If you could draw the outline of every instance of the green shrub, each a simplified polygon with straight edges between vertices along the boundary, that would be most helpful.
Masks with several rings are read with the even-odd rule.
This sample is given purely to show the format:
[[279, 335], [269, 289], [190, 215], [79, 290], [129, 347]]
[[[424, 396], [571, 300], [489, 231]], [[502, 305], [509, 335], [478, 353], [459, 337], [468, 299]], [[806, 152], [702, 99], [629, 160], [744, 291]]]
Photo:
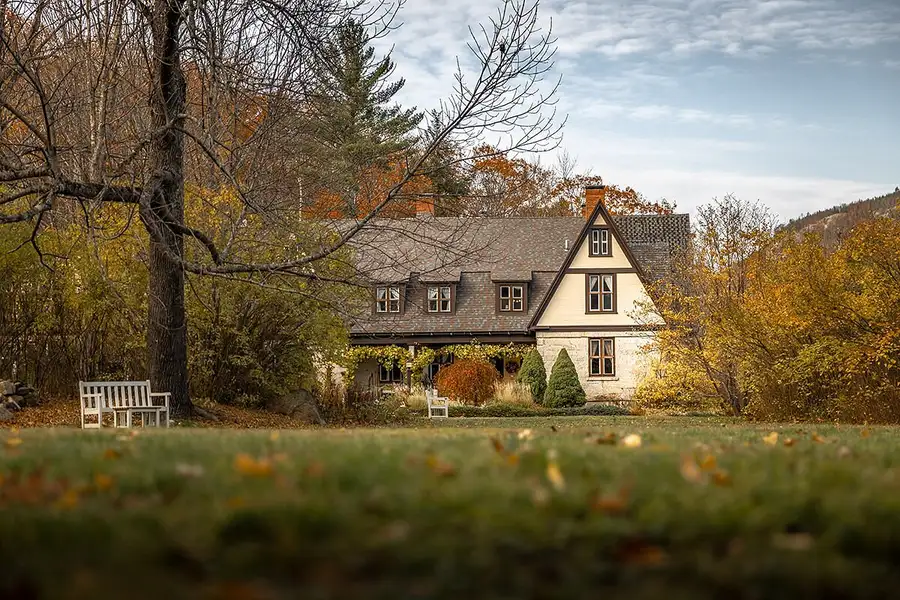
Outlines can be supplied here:
[[562, 348], [553, 366], [544, 397], [543, 405], [553, 408], [583, 406], [586, 401], [586, 395], [580, 383], [577, 372], [566, 350]]
[[542, 405], [547, 384], [547, 376], [545, 366], [542, 357], [535, 347], [525, 357], [516, 378], [517, 382], [529, 388], [534, 402]]
[[496, 368], [490, 363], [485, 361], [461, 359], [448, 366], [441, 368], [436, 377], [435, 382], [439, 394], [461, 404], [479, 405], [489, 401], [494, 395], [494, 384], [499, 378]]

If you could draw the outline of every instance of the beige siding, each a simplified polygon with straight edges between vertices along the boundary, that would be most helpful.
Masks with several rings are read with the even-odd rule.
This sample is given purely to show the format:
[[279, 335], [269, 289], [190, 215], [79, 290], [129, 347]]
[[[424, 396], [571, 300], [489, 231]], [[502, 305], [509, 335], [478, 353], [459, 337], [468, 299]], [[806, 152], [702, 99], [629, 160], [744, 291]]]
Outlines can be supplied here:
[[[570, 268], [623, 268], [627, 269], [632, 267], [624, 251], [614, 236], [610, 235], [611, 251], [611, 256], [601, 257], [591, 257], [589, 254], [589, 236], [585, 239], [574, 258]], [[594, 226], [602, 226], [606, 224], [601, 214], [597, 218], [594, 222]]]

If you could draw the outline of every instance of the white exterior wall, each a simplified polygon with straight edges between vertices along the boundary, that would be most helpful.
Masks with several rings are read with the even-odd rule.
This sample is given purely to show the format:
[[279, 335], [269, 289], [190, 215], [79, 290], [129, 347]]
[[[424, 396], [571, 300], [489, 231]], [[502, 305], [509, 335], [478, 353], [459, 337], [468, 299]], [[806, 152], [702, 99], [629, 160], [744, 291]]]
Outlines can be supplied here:
[[[653, 362], [655, 352], [643, 349], [653, 338], [653, 332], [562, 332], [540, 331], [536, 333], [536, 346], [544, 361], [548, 377], [561, 349], [565, 348], [574, 364], [589, 401], [601, 396], [614, 397], [624, 400], [630, 399], [641, 380], [648, 375]], [[616, 375], [611, 377], [607, 376], [589, 376], [589, 338], [610, 337], [615, 338], [615, 357]]]

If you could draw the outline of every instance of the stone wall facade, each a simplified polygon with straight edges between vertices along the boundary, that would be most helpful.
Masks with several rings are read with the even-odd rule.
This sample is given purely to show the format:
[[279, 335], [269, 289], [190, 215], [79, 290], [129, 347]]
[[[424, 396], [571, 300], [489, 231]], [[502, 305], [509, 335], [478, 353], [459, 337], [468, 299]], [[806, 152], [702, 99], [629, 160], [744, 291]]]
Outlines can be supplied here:
[[[561, 349], [566, 349], [576, 368], [580, 380], [589, 400], [615, 398], [621, 400], [629, 400], [643, 378], [648, 375], [654, 362], [655, 354], [645, 348], [655, 334], [651, 332], [618, 332], [612, 333], [590, 332], [541, 332], [536, 333], [536, 345], [544, 361], [548, 376]], [[589, 339], [599, 337], [611, 337], [615, 339], [615, 376], [589, 376]]]

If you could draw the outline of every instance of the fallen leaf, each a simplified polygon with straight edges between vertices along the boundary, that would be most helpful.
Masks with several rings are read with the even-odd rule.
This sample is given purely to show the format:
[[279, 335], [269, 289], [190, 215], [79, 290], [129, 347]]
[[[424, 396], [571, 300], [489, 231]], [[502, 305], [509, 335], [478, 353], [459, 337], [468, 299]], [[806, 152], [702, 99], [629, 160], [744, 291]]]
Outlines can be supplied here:
[[552, 450], [548, 452], [548, 462], [546, 470], [546, 474], [547, 478], [555, 489], [558, 491], [562, 491], [565, 487], [565, 481], [560, 469], [556, 461], [556, 452]]
[[783, 444], [786, 447], [791, 447], [795, 445], [796, 441], [792, 438], [785, 438]]
[[122, 457], [122, 453], [114, 448], [109, 448], [104, 451], [103, 458], [109, 460], [113, 460], [118, 459]]
[[707, 454], [704, 458], [699, 465], [700, 469], [704, 471], [710, 471], [715, 470], [717, 464], [716, 457], [711, 454]]
[[557, 426], [553, 425], [551, 425], [550, 428], [554, 433], [558, 431], [558, 430]]
[[763, 437], [764, 444], [772, 445], [776, 445], [778, 441], [779, 435], [777, 432], [773, 432]]
[[235, 457], [234, 466], [235, 470], [244, 475], [256, 477], [267, 477], [272, 475], [273, 471], [272, 464], [270, 460], [264, 458], [256, 459], [246, 454], [241, 453]]
[[226, 501], [226, 505], [230, 508], [234, 509], [243, 507], [247, 504], [243, 497], [235, 496], [230, 498]]
[[510, 454], [506, 456], [506, 461], [510, 466], [514, 466], [518, 465], [520, 459], [518, 454]]
[[176, 473], [184, 477], [194, 478], [198, 478], [203, 476], [205, 472], [204, 468], [200, 465], [189, 464], [185, 463], [177, 463], [175, 466]]
[[865, 428], [861, 430], [860, 434], [862, 438], [868, 438], [871, 434], [871, 430], [867, 427], [865, 427]]
[[610, 515], [619, 515], [626, 512], [630, 498], [630, 486], [624, 486], [615, 494], [597, 495], [592, 502], [592, 510]]
[[80, 498], [78, 490], [74, 488], [70, 488], [64, 492], [57, 502], [57, 507], [66, 509], [73, 508], [78, 505]]
[[270, 441], [278, 441], [280, 437], [280, 433], [277, 431], [273, 431], [270, 435], [269, 437]]
[[838, 451], [837, 454], [838, 458], [846, 458], [852, 456], [852, 452], [850, 448], [846, 446], [842, 446]]
[[550, 500], [550, 493], [545, 487], [539, 484], [534, 484], [532, 487], [532, 500], [535, 506], [546, 506]]
[[5, 444], [7, 448], [12, 449], [16, 448], [22, 444], [23, 440], [18, 437], [10, 437], [5, 440]]
[[99, 473], [94, 475], [94, 485], [97, 491], [104, 491], [108, 490], [112, 487], [113, 483], [113, 478], [106, 474]]
[[693, 456], [687, 454], [682, 456], [680, 467], [680, 472], [685, 480], [692, 483], [701, 483], [703, 480], [703, 475]]
[[518, 432], [518, 440], [529, 440], [533, 438], [533, 433], [531, 429], [524, 429]]
[[641, 437], [636, 434], [631, 434], [622, 439], [622, 446], [629, 448], [636, 448], [641, 446], [642, 442]]
[[806, 551], [812, 548], [815, 539], [808, 533], [785, 533], [773, 536], [772, 544], [775, 546], [782, 549], [796, 551]]
[[323, 464], [317, 461], [313, 461], [306, 466], [304, 470], [304, 474], [310, 477], [319, 478], [323, 476], [325, 472], [325, 468]]
[[442, 477], [448, 477], [455, 476], [457, 472], [456, 468], [452, 465], [439, 459], [435, 454], [431, 453], [426, 458], [426, 464], [433, 473]]
[[491, 437], [490, 440], [494, 450], [498, 453], [503, 454], [505, 450], [504, 446], [500, 440], [495, 437]]
[[721, 487], [727, 487], [732, 485], [732, 480], [730, 475], [726, 471], [719, 469], [714, 472], [711, 476], [711, 479], [714, 484]]
[[816, 443], [822, 443], [824, 442], [824, 438], [814, 431], [811, 435], [811, 437], [812, 441]]
[[617, 442], [617, 435], [614, 433], [607, 433], [597, 437], [595, 443], [599, 445], [615, 445]]

